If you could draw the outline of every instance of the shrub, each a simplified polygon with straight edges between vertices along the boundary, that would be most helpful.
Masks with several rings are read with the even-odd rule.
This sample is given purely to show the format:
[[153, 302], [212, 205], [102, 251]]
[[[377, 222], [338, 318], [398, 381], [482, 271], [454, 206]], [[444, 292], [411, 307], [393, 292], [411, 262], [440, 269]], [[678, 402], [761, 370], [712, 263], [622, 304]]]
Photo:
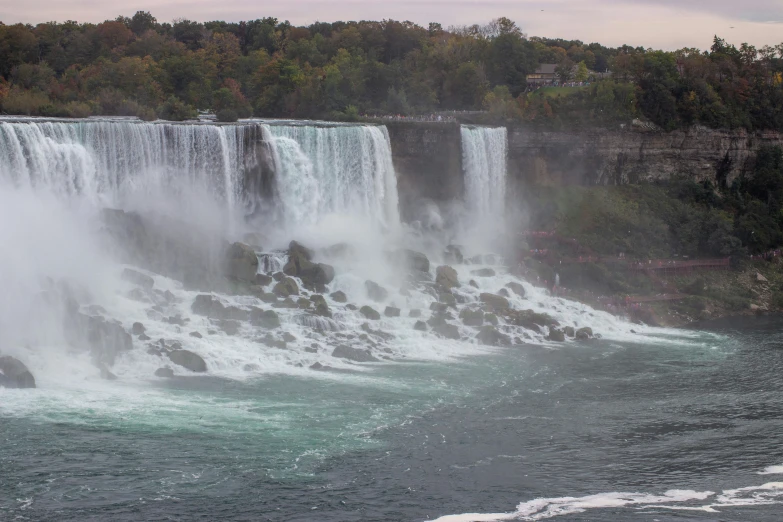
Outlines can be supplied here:
[[236, 122], [239, 118], [239, 117], [236, 111], [232, 109], [221, 109], [216, 112], [217, 121], [222, 122]]
[[3, 100], [2, 110], [10, 114], [26, 115], [30, 116], [37, 115], [45, 115], [44, 113], [51, 110], [51, 101], [46, 94], [35, 90], [25, 90], [17, 88], [12, 88]]
[[158, 114], [161, 119], [172, 121], [183, 121], [191, 119], [197, 119], [198, 114], [195, 108], [185, 103], [176, 97], [171, 95], [158, 109]]

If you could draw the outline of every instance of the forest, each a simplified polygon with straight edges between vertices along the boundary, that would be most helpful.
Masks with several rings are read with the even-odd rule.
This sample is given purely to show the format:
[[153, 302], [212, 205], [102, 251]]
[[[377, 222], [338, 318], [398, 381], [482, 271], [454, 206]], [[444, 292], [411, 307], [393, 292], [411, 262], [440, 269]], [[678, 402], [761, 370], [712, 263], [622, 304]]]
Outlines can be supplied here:
[[[617, 48], [568, 40], [526, 36], [515, 22], [503, 17], [484, 25], [445, 28], [434, 22], [427, 27], [395, 20], [321, 23], [300, 28], [272, 17], [237, 23], [218, 21], [203, 23], [182, 19], [160, 24], [150, 12], [142, 12], [97, 24], [76, 22], [0, 25], [0, 111], [5, 114], [74, 117], [97, 115], [136, 116], [143, 119], [185, 120], [197, 117], [198, 111], [214, 112], [224, 122], [253, 116], [354, 120], [364, 117], [423, 115], [447, 111], [479, 111], [483, 121], [522, 122], [557, 127], [582, 124], [603, 125], [639, 118], [669, 130], [696, 124], [712, 127], [783, 130], [783, 44], [758, 48], [744, 43], [738, 48], [716, 36], [709, 50], [683, 49], [673, 52], [624, 46]], [[574, 87], [532, 89], [525, 78], [544, 63], [557, 64], [557, 80]]]

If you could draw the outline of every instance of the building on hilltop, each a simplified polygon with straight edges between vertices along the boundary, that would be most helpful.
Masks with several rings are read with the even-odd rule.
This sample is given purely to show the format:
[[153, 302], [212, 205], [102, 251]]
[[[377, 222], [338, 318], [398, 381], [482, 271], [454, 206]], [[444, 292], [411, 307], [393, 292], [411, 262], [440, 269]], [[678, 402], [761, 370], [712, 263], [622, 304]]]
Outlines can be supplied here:
[[528, 86], [533, 86], [550, 85], [554, 83], [558, 80], [556, 72], [557, 64], [540, 64], [538, 68], [532, 73], [527, 75], [527, 80]]

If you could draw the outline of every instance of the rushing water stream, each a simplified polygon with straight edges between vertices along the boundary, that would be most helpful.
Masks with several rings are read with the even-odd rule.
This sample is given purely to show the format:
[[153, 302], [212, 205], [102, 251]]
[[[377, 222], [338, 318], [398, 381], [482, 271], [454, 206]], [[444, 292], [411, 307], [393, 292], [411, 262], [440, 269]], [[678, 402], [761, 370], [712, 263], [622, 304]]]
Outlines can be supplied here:
[[[445, 259], [442, 246], [400, 223], [389, 139], [384, 127], [263, 123], [229, 126], [144, 124], [128, 121], [48, 122], [0, 123], [0, 285], [0, 352], [22, 359], [36, 377], [37, 389], [0, 389], [0, 520], [322, 520], [326, 521], [521, 520], [778, 520], [783, 506], [783, 454], [777, 443], [783, 423], [783, 356], [780, 318], [753, 318], [705, 331], [671, 330], [634, 325], [584, 305], [553, 297], [511, 273], [498, 257], [464, 244], [465, 263], [455, 265], [460, 282], [450, 304], [430, 286], [409, 281], [385, 252], [399, 246], [425, 249], [432, 263], [429, 278]], [[106, 246], [98, 217], [102, 205], [169, 211], [196, 227], [225, 220], [224, 234], [264, 233], [267, 248], [258, 252], [261, 271], [277, 271], [287, 260], [284, 248], [293, 236], [316, 249], [316, 260], [334, 264], [336, 275], [324, 295], [333, 317], [319, 317], [297, 308], [275, 308], [282, 324], [271, 333], [242, 322], [232, 332], [191, 308], [198, 293], [177, 280], [142, 270], [153, 282], [147, 294], [120, 276], [127, 266]], [[110, 369], [118, 379], [105, 381], [87, 353], [66, 342], [59, 311], [40, 298], [42, 289], [62, 280], [83, 290], [81, 311], [116, 320], [128, 331], [135, 322], [144, 323], [149, 344], [138, 335]], [[505, 176], [505, 129], [462, 128], [468, 223], [502, 220]], [[601, 338], [560, 343], [547, 340], [547, 328], [536, 331], [500, 322], [512, 346], [486, 346], [477, 341], [477, 330], [456, 319], [463, 311], [476, 309], [481, 293], [522, 287], [507, 296], [512, 307], [548, 314], [564, 326], [590, 326]], [[257, 137], [270, 145], [275, 172], [274, 222], [258, 224], [237, 218], [244, 206], [248, 147]], [[209, 371], [199, 375], [174, 364], [171, 380], [153, 375], [165, 362], [151, 347], [158, 339], [180, 344], [203, 358]], [[445, 305], [459, 340], [413, 329], [417, 314]], [[372, 323], [329, 293], [341, 289], [352, 303], [401, 309]], [[226, 306], [271, 308], [253, 295], [211, 294]], [[332, 355], [340, 345], [368, 350], [378, 362], [358, 363]], [[389, 291], [373, 300], [364, 282], [371, 278]], [[344, 241], [349, 247], [324, 249]]]

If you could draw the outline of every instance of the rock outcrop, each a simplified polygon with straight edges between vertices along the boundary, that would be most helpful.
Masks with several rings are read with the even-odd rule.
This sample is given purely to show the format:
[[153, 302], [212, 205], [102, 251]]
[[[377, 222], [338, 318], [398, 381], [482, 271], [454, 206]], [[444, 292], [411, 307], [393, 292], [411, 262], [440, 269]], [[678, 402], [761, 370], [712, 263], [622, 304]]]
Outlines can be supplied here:
[[36, 388], [36, 383], [33, 376], [28, 369], [22, 362], [15, 358], [10, 356], [0, 356], [0, 387], [13, 388]]
[[174, 363], [187, 369], [194, 372], [200, 373], [208, 371], [206, 363], [202, 357], [188, 350], [180, 349], [169, 352], [168, 355], [169, 359]]

